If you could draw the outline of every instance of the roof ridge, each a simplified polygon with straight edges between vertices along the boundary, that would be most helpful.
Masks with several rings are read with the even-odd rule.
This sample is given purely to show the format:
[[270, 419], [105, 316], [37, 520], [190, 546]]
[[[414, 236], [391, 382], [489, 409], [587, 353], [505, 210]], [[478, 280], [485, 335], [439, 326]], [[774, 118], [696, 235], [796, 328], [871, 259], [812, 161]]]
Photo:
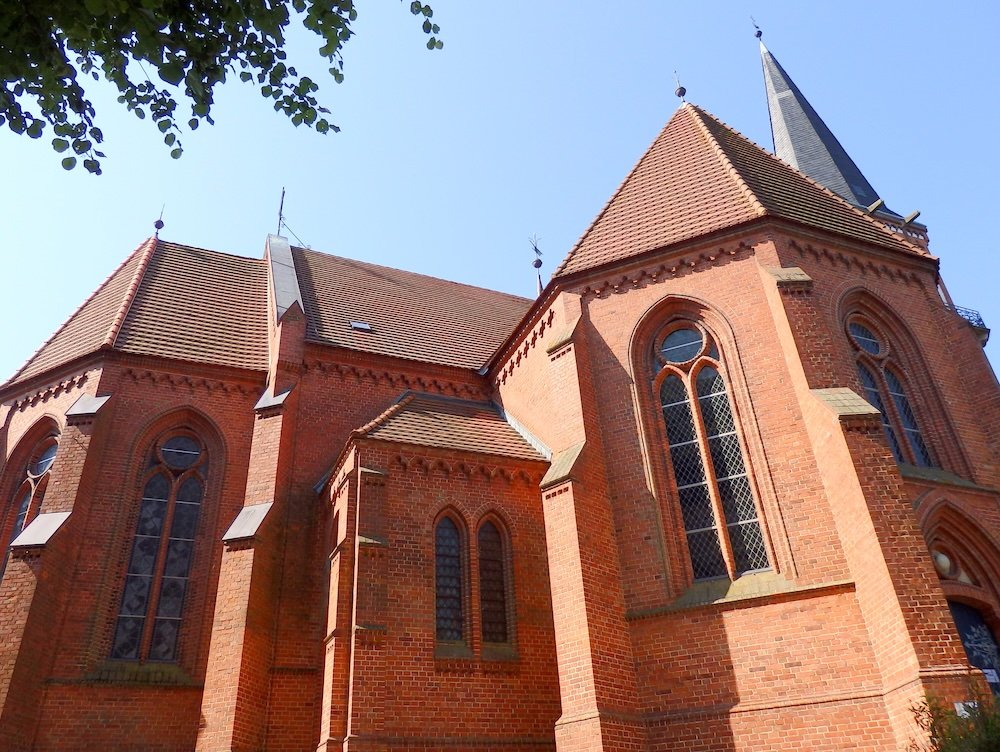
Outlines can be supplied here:
[[634, 177], [643, 161], [659, 140], [670, 124], [671, 120], [676, 116], [676, 112], [659, 131], [653, 141], [642, 153], [616, 189], [609, 198], [591, 222], [582, 233], [569, 251], [552, 273], [552, 278], [559, 276], [586, 239], [595, 228], [630, 181]]
[[[700, 116], [708, 114], [696, 106], [686, 102], [683, 106], [685, 110], [693, 113], [695, 122], [726, 170], [739, 189], [747, 198], [759, 217], [767, 215], [769, 212], [745, 180], [743, 176], [704, 123]], [[739, 133], [712, 116], [719, 124], [728, 128], [741, 137], [745, 138]]]
[[367, 423], [353, 430], [351, 434], [352, 437], [358, 437], [366, 435], [375, 429], [383, 425], [416, 398], [416, 392], [409, 390], [402, 393], [392, 405]]
[[[760, 151], [766, 158], [770, 159], [791, 170], [828, 196], [832, 198], [878, 229], [880, 233], [886, 235], [894, 240], [902, 243], [914, 253], [924, 258], [933, 257], [929, 252], [912, 243], [903, 236], [893, 232], [882, 223], [847, 200], [769, 151], [714, 115], [692, 104], [692, 108], [705, 117], [710, 118], [722, 127], [728, 130]], [[764, 210], [764, 215], [771, 216], [781, 216], [773, 214], [761, 205]], [[699, 118], [699, 123], [704, 130], [706, 126]], [[733, 169], [738, 173], [738, 169], [733, 164]], [[741, 183], [744, 178], [740, 177]]]
[[0, 385], [1, 389], [15, 382], [27, 368], [42, 352], [87, 306], [115, 277], [129, 262], [132, 258], [144, 248], [149, 241], [148, 237], [121, 261], [121, 262], [63, 322], [26, 360], [14, 374]]
[[140, 259], [132, 279], [123, 297], [122, 302], [100, 347], [105, 348], [114, 348], [117, 338], [134, 302], [138, 290], [153, 254], [159, 243], [158, 237], [154, 235], [145, 241], [143, 255]]
[[479, 285], [475, 285], [432, 275], [400, 268], [329, 253], [311, 248], [306, 248], [289, 244], [293, 250], [310, 252], [325, 257], [384, 270], [392, 271], [454, 285], [474, 290], [480, 290], [491, 293], [502, 295], [522, 301], [530, 301], [534, 299], [523, 296]]

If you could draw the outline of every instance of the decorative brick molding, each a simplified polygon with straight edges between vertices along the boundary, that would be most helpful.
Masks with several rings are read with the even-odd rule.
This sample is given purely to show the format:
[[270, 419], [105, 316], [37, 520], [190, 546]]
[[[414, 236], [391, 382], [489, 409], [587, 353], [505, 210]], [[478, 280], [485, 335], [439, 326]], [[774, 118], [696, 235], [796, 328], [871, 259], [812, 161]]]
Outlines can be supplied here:
[[[522, 360], [528, 356], [529, 352], [546, 339], [546, 330], [551, 334], [555, 311], [550, 306], [547, 313], [541, 317], [531, 330], [526, 333], [515, 350], [509, 351], [505, 357], [504, 366], [496, 375], [495, 383], [504, 383], [509, 376], [520, 364]], [[573, 332], [569, 331], [565, 337], [561, 336], [557, 338], [557, 346], [567, 344]]]
[[68, 378], [48, 385], [29, 395], [23, 397], [12, 402], [13, 409], [22, 411], [27, 408], [68, 391], [82, 387], [88, 380], [90, 371], [84, 371]]
[[536, 486], [540, 478], [534, 478], [521, 468], [513, 469], [486, 461], [462, 460], [449, 460], [438, 458], [401, 454], [394, 455], [393, 464], [407, 472], [419, 472], [426, 475], [434, 473], [449, 476], [457, 475], [470, 479], [479, 479], [490, 481], [499, 478], [508, 483], [521, 482]]
[[252, 390], [242, 384], [225, 382], [220, 380], [153, 371], [145, 369], [127, 368], [124, 372], [125, 376], [137, 383], [148, 383], [154, 386], [168, 386], [172, 388], [187, 388], [192, 391], [203, 390], [210, 392], [221, 392], [227, 394], [237, 393], [243, 396], [252, 395]]
[[599, 282], [589, 283], [582, 291], [583, 298], [606, 297], [612, 294], [619, 294], [648, 285], [679, 277], [694, 271], [727, 261], [745, 253], [752, 253], [754, 248], [743, 240], [731, 246], [681, 255], [658, 264], [631, 271], [616, 278], [607, 277]]
[[790, 247], [802, 257], [808, 255], [818, 261], [832, 265], [837, 265], [851, 269], [863, 275], [873, 275], [880, 278], [886, 278], [900, 281], [907, 285], [914, 285], [921, 288], [925, 287], [924, 276], [914, 271], [890, 265], [884, 262], [878, 261], [871, 257], [841, 249], [833, 250], [824, 246], [818, 248], [810, 243], [803, 245], [792, 239], [788, 241]]
[[334, 375], [344, 379], [352, 378], [358, 381], [367, 381], [375, 383], [385, 383], [406, 390], [426, 392], [450, 396], [483, 400], [486, 395], [485, 390], [477, 386], [453, 381], [447, 379], [429, 378], [422, 376], [390, 371], [385, 369], [360, 367], [352, 364], [335, 363], [314, 359], [303, 364], [303, 374], [312, 371]]

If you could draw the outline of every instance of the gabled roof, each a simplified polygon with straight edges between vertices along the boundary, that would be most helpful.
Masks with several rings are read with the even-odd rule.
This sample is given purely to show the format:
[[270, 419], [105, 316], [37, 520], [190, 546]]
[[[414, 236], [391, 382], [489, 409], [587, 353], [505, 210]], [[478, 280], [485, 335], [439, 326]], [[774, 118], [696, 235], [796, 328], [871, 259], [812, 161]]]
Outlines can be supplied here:
[[[479, 369], [525, 314], [533, 301], [529, 299], [413, 273], [293, 247], [292, 252], [307, 319], [307, 339], [316, 342], [376, 354], [463, 368]], [[352, 329], [351, 322], [370, 325], [370, 332]]]
[[764, 150], [696, 106], [685, 103], [676, 112], [554, 274], [555, 278], [621, 261], [765, 217], [780, 218], [911, 255], [929, 256], [924, 250], [910, 244], [838, 196]]
[[89, 354], [104, 349], [250, 369], [267, 368], [266, 269], [263, 262], [150, 238], [132, 253], [5, 385], [24, 381]]
[[[760, 47], [775, 155], [790, 165], [843, 198], [853, 205], [860, 207], [869, 207], [880, 199], [878, 194], [830, 130], [769, 50], [761, 42]], [[900, 216], [883, 206], [881, 211], [896, 217]]]
[[545, 461], [544, 457], [502, 418], [498, 410], [490, 403], [469, 401], [423, 393], [405, 392], [396, 403], [367, 425], [355, 431], [355, 436], [363, 436], [379, 440], [523, 459]]

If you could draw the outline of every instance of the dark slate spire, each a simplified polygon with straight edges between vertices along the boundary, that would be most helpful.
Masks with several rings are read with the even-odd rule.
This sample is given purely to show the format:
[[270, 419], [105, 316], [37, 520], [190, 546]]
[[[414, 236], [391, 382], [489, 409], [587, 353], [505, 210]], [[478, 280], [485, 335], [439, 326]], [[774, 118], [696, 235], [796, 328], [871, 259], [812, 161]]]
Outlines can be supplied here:
[[[775, 153], [778, 157], [849, 202], [864, 209], [880, 201], [880, 197], [829, 129], [761, 40], [760, 46]], [[878, 214], [900, 217], [882, 204], [876, 210]]]

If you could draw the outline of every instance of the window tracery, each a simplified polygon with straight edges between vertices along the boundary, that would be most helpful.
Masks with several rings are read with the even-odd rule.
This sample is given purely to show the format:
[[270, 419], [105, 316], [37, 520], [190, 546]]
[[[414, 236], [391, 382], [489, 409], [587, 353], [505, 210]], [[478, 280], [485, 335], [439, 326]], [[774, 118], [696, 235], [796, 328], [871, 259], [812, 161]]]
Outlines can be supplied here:
[[850, 340], [855, 349], [857, 372], [866, 400], [879, 411], [886, 439], [897, 462], [925, 466], [935, 466], [918, 425], [917, 418], [907, 394], [900, 368], [895, 360], [886, 340], [873, 325], [856, 317], [849, 320], [847, 328]]
[[711, 336], [699, 326], [689, 321], [677, 321], [668, 326], [656, 341], [654, 386], [658, 392], [669, 448], [669, 453], [694, 579], [731, 578], [750, 572], [770, 569], [770, 563], [762, 532], [756, 501], [749, 477], [718, 349]]
[[48, 435], [36, 443], [29, 456], [14, 492], [8, 512], [6, 526], [6, 539], [9, 547], [31, 521], [39, 513], [48, 484], [49, 475], [58, 451], [58, 438], [54, 435]]
[[113, 659], [171, 662], [177, 660], [179, 635], [195, 539], [208, 469], [208, 457], [204, 446], [198, 438], [188, 433], [176, 432], [153, 445], [141, 492], [137, 523], [127, 567], [121, 602], [110, 654]]

